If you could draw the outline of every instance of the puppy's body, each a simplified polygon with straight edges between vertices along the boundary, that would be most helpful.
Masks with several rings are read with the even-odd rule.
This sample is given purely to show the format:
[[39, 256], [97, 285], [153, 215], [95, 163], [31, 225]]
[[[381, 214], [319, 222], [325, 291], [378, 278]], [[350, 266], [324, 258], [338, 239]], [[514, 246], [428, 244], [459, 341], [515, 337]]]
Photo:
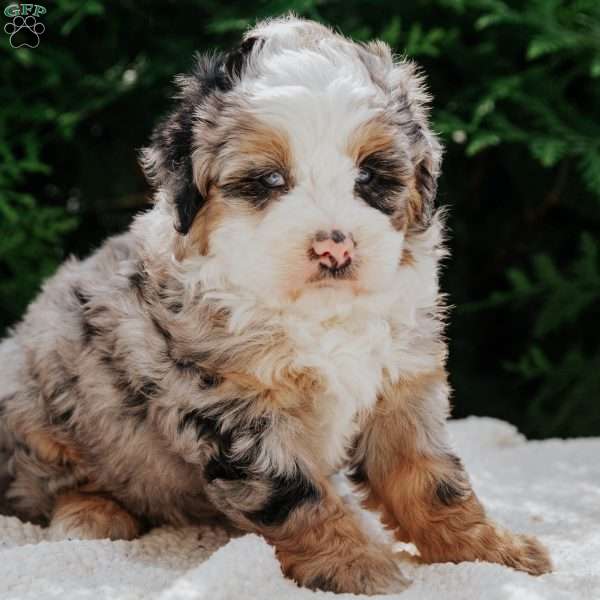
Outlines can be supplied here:
[[4, 506], [23, 518], [47, 523], [66, 535], [134, 538], [146, 524], [181, 524], [221, 515], [241, 529], [260, 532], [275, 545], [285, 571], [304, 585], [342, 591], [374, 593], [401, 588], [405, 583], [389, 550], [370, 541], [330, 486], [328, 477], [346, 464], [365, 495], [365, 505], [378, 510], [399, 539], [415, 541], [424, 560], [490, 560], [539, 574], [550, 567], [544, 551], [533, 539], [511, 535], [488, 521], [444, 435], [448, 401], [437, 267], [442, 254], [442, 221], [431, 212], [441, 150], [426, 122], [425, 95], [411, 65], [394, 62], [384, 45], [357, 46], [313, 23], [290, 19], [258, 25], [235, 54], [199, 63], [195, 73], [182, 79], [179, 108], [158, 128], [143, 165], [157, 186], [156, 207], [136, 219], [129, 233], [109, 241], [87, 261], [67, 263], [47, 285], [13, 335], [0, 346], [0, 442], [10, 459], [4, 477]]

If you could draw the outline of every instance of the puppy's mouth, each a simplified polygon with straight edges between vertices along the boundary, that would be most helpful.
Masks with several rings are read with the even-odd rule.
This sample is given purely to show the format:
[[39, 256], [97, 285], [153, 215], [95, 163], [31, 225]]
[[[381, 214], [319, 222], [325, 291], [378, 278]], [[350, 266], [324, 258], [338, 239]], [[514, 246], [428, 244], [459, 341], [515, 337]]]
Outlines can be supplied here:
[[352, 264], [344, 265], [340, 267], [327, 267], [324, 265], [318, 265], [318, 270], [308, 281], [308, 283], [313, 283], [319, 281], [329, 280], [340, 281], [347, 281], [356, 279], [356, 265]]
[[341, 266], [333, 266], [329, 267], [322, 264], [317, 264], [317, 271], [307, 279], [307, 283], [321, 285], [334, 284], [348, 282], [355, 282], [357, 279], [357, 267], [356, 262], [354, 262]]

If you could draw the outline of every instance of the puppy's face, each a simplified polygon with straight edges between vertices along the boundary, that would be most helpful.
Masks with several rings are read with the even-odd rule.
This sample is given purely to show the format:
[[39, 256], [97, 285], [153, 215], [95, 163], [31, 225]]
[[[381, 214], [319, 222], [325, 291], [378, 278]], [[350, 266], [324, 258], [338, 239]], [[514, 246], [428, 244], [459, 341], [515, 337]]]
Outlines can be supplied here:
[[[182, 107], [157, 131], [154, 147], [146, 153], [147, 165], [166, 190], [178, 213], [180, 231], [186, 235], [185, 246], [210, 257], [227, 280], [235, 286], [274, 300], [291, 300], [327, 288], [340, 288], [359, 295], [387, 290], [406, 258], [407, 239], [413, 230], [427, 226], [439, 156], [438, 144], [427, 128], [423, 107], [425, 98], [410, 65], [395, 65], [386, 47], [379, 45], [367, 47], [355, 45], [315, 24], [291, 19], [256, 28], [238, 52], [217, 63], [201, 62], [195, 74], [182, 80]], [[189, 148], [175, 160], [167, 156], [175, 141], [184, 137], [189, 128]], [[206, 92], [210, 77], [217, 82], [213, 90]], [[182, 183], [181, 178], [191, 178], [191, 184]]]

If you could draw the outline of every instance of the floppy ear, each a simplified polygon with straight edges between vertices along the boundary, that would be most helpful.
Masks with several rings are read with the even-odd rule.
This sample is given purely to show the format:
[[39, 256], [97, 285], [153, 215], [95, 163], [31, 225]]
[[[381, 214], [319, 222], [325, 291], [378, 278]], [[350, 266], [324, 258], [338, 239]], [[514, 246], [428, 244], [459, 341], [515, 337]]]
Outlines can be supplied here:
[[409, 152], [413, 166], [413, 183], [410, 195], [408, 199], [409, 217], [410, 224], [418, 229], [426, 229], [430, 223], [435, 211], [435, 202], [437, 191], [437, 183], [440, 172], [441, 159], [443, 150], [438, 138], [431, 130], [426, 119], [422, 121], [417, 119], [406, 123], [405, 132], [409, 140], [410, 148]]
[[406, 60], [395, 61], [389, 46], [382, 42], [375, 41], [359, 45], [358, 53], [373, 81], [385, 91], [391, 94], [393, 103], [391, 107], [397, 124], [410, 144], [408, 150], [413, 165], [414, 177], [414, 190], [409, 202], [414, 224], [423, 227], [427, 226], [433, 214], [443, 148], [429, 124], [429, 105], [431, 98], [427, 92], [424, 78], [419, 72], [415, 64]]
[[433, 216], [437, 191], [437, 183], [440, 171], [443, 148], [436, 134], [432, 131], [429, 120], [429, 105], [431, 98], [427, 91], [423, 77], [412, 62], [402, 62], [394, 66], [394, 78], [399, 83], [395, 88], [395, 98], [398, 123], [409, 141], [409, 154], [414, 168], [414, 192], [410, 200], [411, 207], [415, 224], [423, 228], [428, 226]]
[[237, 49], [227, 54], [217, 54], [206, 56], [197, 56], [192, 74], [176, 76], [175, 82], [179, 89], [175, 97], [177, 102], [174, 111], [157, 125], [151, 137], [151, 144], [141, 151], [140, 161], [146, 176], [152, 185], [166, 195], [168, 201], [173, 206], [176, 219], [175, 228], [182, 236], [188, 232], [198, 212], [206, 202], [206, 190], [200, 189], [194, 178], [193, 153], [198, 145], [203, 128], [207, 126], [207, 119], [203, 117], [203, 110], [219, 96], [223, 96], [232, 89], [242, 76], [248, 56], [256, 44], [257, 38], [249, 38]]

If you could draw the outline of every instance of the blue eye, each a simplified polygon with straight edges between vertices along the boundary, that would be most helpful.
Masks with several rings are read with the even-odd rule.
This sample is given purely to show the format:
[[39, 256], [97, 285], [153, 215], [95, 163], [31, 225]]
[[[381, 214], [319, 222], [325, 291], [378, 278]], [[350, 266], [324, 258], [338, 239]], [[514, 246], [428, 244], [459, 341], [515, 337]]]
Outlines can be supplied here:
[[279, 172], [275, 171], [265, 175], [260, 178], [260, 182], [265, 186], [270, 188], [274, 188], [283, 187], [285, 184], [285, 177]]
[[356, 178], [356, 181], [361, 184], [366, 184], [368, 183], [372, 180], [373, 176], [373, 172], [369, 169], [363, 167], [359, 169], [358, 174]]

